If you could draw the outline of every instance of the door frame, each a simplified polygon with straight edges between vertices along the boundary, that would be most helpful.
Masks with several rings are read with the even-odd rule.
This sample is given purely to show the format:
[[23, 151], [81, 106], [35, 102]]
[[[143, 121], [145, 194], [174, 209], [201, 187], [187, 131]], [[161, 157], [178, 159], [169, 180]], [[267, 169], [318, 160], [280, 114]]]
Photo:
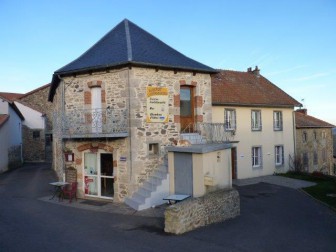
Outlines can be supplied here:
[[[194, 86], [186, 85], [181, 85], [180, 88], [180, 117], [181, 131], [185, 130], [187, 126], [191, 124], [190, 133], [194, 132], [195, 116], [196, 116], [195, 113], [195, 88]], [[190, 91], [190, 100], [191, 112], [191, 116], [182, 116], [181, 113], [181, 90], [184, 89], [189, 89]], [[189, 121], [191, 122], [188, 122]]]
[[[82, 157], [83, 163], [82, 171], [83, 175], [83, 192], [85, 197], [99, 198], [106, 199], [113, 199], [114, 197], [115, 196], [111, 197], [101, 196], [101, 178], [109, 178], [114, 179], [115, 177], [114, 172], [112, 176], [101, 175], [101, 154], [110, 154], [112, 155], [112, 169], [114, 170], [113, 162], [114, 158], [113, 157], [114, 157], [113, 153], [105, 151], [106, 150], [99, 150], [96, 152], [92, 152], [89, 150], [85, 150], [87, 151], [83, 151]], [[97, 156], [97, 175], [86, 175], [85, 172], [85, 153], [89, 153], [96, 154]], [[97, 177], [97, 195], [90, 195], [85, 193], [85, 176]], [[113, 187], [114, 186], [115, 180], [113, 183]]]
[[231, 150], [231, 175], [232, 179], [237, 179], [237, 175], [238, 171], [237, 166], [237, 147], [232, 147]]

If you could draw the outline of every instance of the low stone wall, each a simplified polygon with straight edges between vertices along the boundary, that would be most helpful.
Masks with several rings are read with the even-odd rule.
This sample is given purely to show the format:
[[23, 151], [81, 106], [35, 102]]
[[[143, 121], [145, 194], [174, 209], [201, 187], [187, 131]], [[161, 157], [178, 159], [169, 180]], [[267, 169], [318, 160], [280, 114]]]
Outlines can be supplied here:
[[165, 227], [164, 231], [168, 233], [181, 234], [212, 223], [222, 222], [222, 221], [236, 217], [240, 214], [240, 200], [238, 191], [234, 189], [224, 189], [209, 193], [202, 197], [196, 198], [191, 198], [171, 206], [166, 209], [164, 214], [165, 216]]

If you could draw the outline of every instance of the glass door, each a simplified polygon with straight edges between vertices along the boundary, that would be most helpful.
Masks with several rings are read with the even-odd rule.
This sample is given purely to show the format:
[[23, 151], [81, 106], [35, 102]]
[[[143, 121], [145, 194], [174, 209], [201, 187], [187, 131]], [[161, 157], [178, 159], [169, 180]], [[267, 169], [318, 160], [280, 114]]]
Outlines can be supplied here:
[[180, 91], [180, 113], [181, 131], [186, 133], [193, 132], [194, 122], [194, 103], [193, 88], [189, 86], [181, 86]]
[[98, 196], [98, 178], [97, 159], [97, 154], [95, 153], [85, 153], [84, 156], [84, 179], [85, 187], [84, 185], [86, 195]]
[[98, 197], [105, 198], [113, 198], [114, 194], [114, 187], [113, 164], [113, 155], [110, 153], [84, 153], [84, 181], [85, 195]]

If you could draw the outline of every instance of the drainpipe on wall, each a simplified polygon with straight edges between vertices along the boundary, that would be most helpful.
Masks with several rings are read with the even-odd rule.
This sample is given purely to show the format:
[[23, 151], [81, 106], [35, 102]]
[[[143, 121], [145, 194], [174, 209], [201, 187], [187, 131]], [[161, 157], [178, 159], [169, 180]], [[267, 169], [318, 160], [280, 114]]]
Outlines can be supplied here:
[[295, 116], [295, 107], [292, 113], [294, 115], [292, 116], [293, 124], [293, 133], [294, 149], [294, 157], [293, 157], [295, 161], [296, 155], [296, 131]]
[[130, 102], [131, 98], [130, 85], [130, 70], [128, 67], [128, 91], [129, 95], [128, 104], [129, 109], [128, 110], [128, 121], [129, 139], [129, 143], [130, 151], [129, 149], [130, 161], [130, 165], [129, 163], [130, 169], [130, 176], [129, 180], [131, 183], [132, 179], [132, 142], [131, 125], [131, 121], [130, 117], [131, 113], [131, 106]]

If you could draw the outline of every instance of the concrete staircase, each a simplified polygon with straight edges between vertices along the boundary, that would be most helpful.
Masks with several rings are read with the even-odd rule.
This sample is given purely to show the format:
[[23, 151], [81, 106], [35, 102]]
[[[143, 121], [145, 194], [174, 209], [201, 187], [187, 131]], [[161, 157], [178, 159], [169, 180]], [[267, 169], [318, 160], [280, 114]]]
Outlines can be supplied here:
[[148, 179], [131, 197], [125, 199], [125, 204], [126, 204], [136, 210], [140, 211], [148, 208], [166, 203], [163, 198], [169, 195], [169, 175], [167, 171], [168, 165], [168, 161], [164, 161], [166, 162], [152, 173]]
[[181, 135], [180, 133], [180, 138], [184, 140], [188, 140], [191, 144], [205, 144], [206, 142], [206, 140], [198, 133], [182, 133]]

